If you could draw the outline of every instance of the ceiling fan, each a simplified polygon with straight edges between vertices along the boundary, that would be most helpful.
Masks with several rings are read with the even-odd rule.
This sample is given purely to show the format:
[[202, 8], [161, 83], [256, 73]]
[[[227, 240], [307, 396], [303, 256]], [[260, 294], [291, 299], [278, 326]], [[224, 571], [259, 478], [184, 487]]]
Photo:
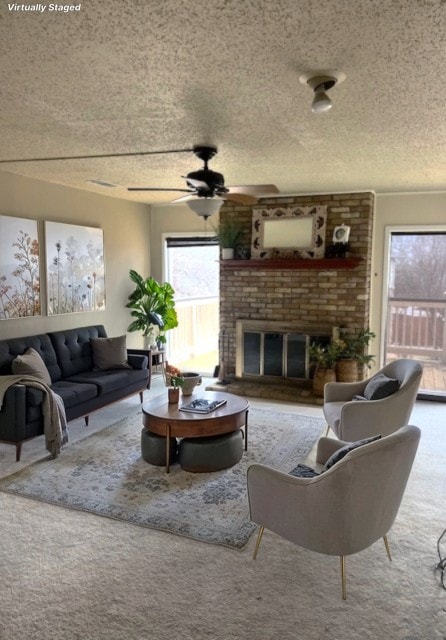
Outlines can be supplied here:
[[278, 188], [274, 185], [250, 185], [226, 187], [224, 181], [224, 176], [220, 173], [211, 170], [208, 166], [209, 161], [216, 155], [218, 149], [214, 146], [207, 146], [195, 145], [192, 150], [197, 157], [204, 162], [204, 167], [199, 170], [188, 173], [186, 176], [182, 176], [186, 181], [187, 188], [128, 187], [128, 191], [171, 191], [184, 192], [188, 194], [172, 201], [173, 202], [189, 202], [193, 199], [199, 198], [203, 198], [207, 199], [216, 198], [223, 200], [230, 200], [244, 204], [255, 204], [260, 196], [274, 193], [278, 193]]
[[128, 187], [128, 191], [174, 191], [187, 193], [188, 194], [172, 201], [174, 203], [183, 201], [196, 213], [206, 219], [211, 215], [219, 210], [225, 199], [243, 204], [256, 204], [259, 197], [280, 192], [274, 184], [264, 185], [249, 185], [226, 187], [224, 183], [224, 176], [220, 173], [211, 170], [208, 166], [209, 160], [215, 156], [218, 148], [214, 146], [196, 145], [192, 148], [152, 151], [67, 156], [8, 159], [0, 160], [0, 164], [9, 163], [18, 163], [108, 158], [154, 155], [173, 153], [192, 152], [205, 163], [203, 168], [189, 173], [183, 177], [186, 181], [187, 188], [137, 187]]

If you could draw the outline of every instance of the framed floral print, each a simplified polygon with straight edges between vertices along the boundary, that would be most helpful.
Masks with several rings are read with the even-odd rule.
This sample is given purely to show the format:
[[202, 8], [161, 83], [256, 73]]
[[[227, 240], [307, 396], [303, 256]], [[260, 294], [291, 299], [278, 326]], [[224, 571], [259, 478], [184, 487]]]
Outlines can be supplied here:
[[105, 278], [103, 236], [103, 229], [55, 222], [45, 222], [46, 276], [48, 315], [105, 310]]
[[36, 220], [0, 215], [0, 319], [10, 319], [41, 315], [40, 278], [40, 250], [38, 236], [38, 224]]

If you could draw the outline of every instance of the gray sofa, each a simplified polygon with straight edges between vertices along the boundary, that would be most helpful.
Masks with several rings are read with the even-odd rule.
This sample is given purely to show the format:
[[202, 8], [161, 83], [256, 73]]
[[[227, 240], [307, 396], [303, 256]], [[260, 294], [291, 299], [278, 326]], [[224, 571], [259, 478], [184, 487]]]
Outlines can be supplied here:
[[[140, 350], [127, 350], [129, 368], [98, 370], [94, 367], [91, 343], [91, 339], [108, 337], [102, 324], [26, 337], [0, 341], [0, 376], [10, 375], [12, 371], [12, 363], [15, 358], [31, 348], [37, 351], [45, 363], [51, 378], [51, 389], [62, 397], [68, 421], [84, 416], [87, 426], [89, 414], [109, 404], [139, 393], [142, 403], [144, 390], [150, 388], [150, 372], [148, 365], [149, 352], [144, 356]], [[15, 384], [6, 391], [0, 413], [0, 441], [16, 445], [16, 460], [20, 461], [21, 447], [23, 442], [43, 434], [43, 416], [42, 412], [43, 392], [39, 389], [19, 384]]]

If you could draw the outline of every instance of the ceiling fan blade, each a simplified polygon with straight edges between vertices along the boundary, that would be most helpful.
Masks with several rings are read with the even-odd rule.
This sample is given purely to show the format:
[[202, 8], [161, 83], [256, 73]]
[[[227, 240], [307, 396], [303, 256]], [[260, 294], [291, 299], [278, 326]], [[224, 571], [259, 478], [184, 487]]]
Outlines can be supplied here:
[[189, 189], [167, 188], [159, 188], [139, 187], [128, 187], [127, 190], [130, 191], [176, 191], [181, 192], [194, 193], [194, 189]]
[[186, 202], [189, 200], [195, 199], [198, 197], [197, 196], [196, 192], [191, 192], [191, 195], [182, 196], [178, 198], [171, 201], [169, 202], [172, 203]]
[[204, 189], [209, 190], [209, 185], [205, 182], [197, 179], [191, 178], [186, 177], [188, 176], [182, 176], [187, 182], [189, 184], [196, 188]]
[[12, 159], [6, 159], [0, 160], [0, 164], [7, 163], [33, 162], [58, 161], [84, 159], [93, 159], [108, 158], [121, 157], [144, 156], [162, 154], [193, 152], [192, 147], [187, 149], [159, 150], [151, 151], [129, 152], [121, 153], [99, 154], [69, 156], [47, 157], [32, 158]]
[[230, 192], [228, 193], [222, 194], [218, 196], [225, 200], [228, 200], [248, 205], [251, 204], [257, 204], [258, 200], [256, 197], [248, 194], [234, 194]]
[[263, 185], [248, 185], [232, 186], [228, 187], [230, 193], [241, 194], [259, 195], [262, 194], [279, 193], [279, 189], [275, 185], [271, 184], [267, 184]]

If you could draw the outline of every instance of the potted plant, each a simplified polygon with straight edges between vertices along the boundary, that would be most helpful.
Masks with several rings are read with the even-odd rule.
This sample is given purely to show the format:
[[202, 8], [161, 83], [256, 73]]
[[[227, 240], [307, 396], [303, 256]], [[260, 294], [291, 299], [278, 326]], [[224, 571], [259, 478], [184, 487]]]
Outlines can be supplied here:
[[222, 259], [234, 259], [234, 251], [242, 234], [242, 229], [239, 224], [230, 219], [220, 219], [218, 226], [214, 229], [220, 245], [222, 249]]
[[128, 327], [128, 332], [142, 331], [150, 347], [156, 349], [154, 329], [158, 328], [157, 340], [162, 344], [166, 343], [165, 332], [178, 326], [178, 321], [174, 297], [174, 290], [168, 282], [161, 284], [151, 277], [145, 279], [134, 270], [130, 270], [130, 277], [137, 287], [129, 296], [129, 301], [125, 306], [131, 309], [131, 315], [134, 319]]
[[308, 350], [310, 362], [316, 365], [313, 377], [313, 391], [314, 395], [322, 397], [324, 393], [324, 387], [327, 382], [332, 382], [336, 381], [336, 374], [335, 367], [340, 354], [341, 345], [337, 339], [326, 344], [314, 342], [310, 345]]
[[368, 328], [364, 328], [355, 334], [348, 334], [345, 330], [341, 330], [339, 342], [341, 346], [341, 350], [337, 366], [337, 379], [341, 382], [356, 382], [362, 375], [364, 366], [370, 369], [375, 356], [368, 354], [368, 347], [371, 340], [375, 337], [375, 333]]
[[168, 402], [171, 404], [175, 404], [179, 402], [179, 396], [180, 388], [184, 383], [184, 377], [180, 375], [173, 376], [173, 374], [170, 378], [170, 385], [168, 388]]
[[163, 370], [163, 375], [165, 383], [168, 388], [168, 402], [172, 404], [179, 402], [179, 392], [184, 383], [185, 379], [181, 372], [179, 368], [169, 364], [167, 361]]

